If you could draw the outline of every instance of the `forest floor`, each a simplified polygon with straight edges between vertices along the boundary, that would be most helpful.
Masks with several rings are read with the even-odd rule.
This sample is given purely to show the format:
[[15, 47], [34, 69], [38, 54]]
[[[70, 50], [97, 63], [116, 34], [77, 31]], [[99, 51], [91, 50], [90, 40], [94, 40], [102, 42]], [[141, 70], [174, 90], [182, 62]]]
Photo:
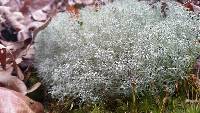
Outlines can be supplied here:
[[[59, 12], [67, 12], [78, 16], [79, 9], [83, 5], [78, 5], [70, 6], [63, 0], [58, 1], [56, 0], [26, 0], [22, 1], [18, 0], [0, 0], [0, 32], [1, 30], [0, 39], [0, 65], [1, 63], [0, 74], [0, 92], [6, 90], [1, 88], [2, 87], [14, 91], [18, 92], [24, 96], [34, 100], [35, 101], [40, 102], [44, 106], [45, 112], [50, 113], [200, 113], [200, 107], [199, 103], [200, 93], [200, 80], [195, 74], [189, 73], [187, 78], [182, 81], [177, 81], [176, 87], [176, 92], [174, 92], [174, 95], [169, 95], [167, 89], [158, 95], [152, 95], [147, 92], [143, 95], [138, 95], [133, 86], [132, 90], [132, 94], [126, 97], [122, 97], [118, 96], [114, 97], [109, 97], [105, 100], [101, 102], [81, 102], [79, 98], [67, 98], [63, 101], [59, 101], [56, 99], [52, 99], [47, 90], [45, 86], [37, 76], [37, 72], [33, 66], [34, 52], [34, 39], [38, 32], [45, 28], [51, 20], [51, 18]], [[198, 11], [198, 8], [194, 8], [187, 3], [186, 6], [191, 10]], [[33, 105], [28, 105], [33, 110]], [[2, 102], [0, 100], [0, 105], [2, 103], [6, 103], [6, 101]], [[2, 76], [1, 75], [6, 75], [6, 77]], [[0, 107], [0, 113], [1, 111], [1, 105]], [[13, 106], [13, 110], [14, 108], [17, 106]], [[25, 99], [29, 102], [30, 100]], [[10, 86], [7, 84], [11, 84]]]

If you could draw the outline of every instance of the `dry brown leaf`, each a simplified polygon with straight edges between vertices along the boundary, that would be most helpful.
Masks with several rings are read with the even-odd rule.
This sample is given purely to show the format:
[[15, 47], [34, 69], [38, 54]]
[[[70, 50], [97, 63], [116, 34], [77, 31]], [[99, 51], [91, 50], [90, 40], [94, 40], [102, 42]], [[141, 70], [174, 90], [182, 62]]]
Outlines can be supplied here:
[[0, 38], [0, 42], [5, 46], [7, 50], [13, 51], [17, 51], [15, 50], [19, 49], [23, 47], [23, 42], [8, 42], [1, 39]]
[[30, 46], [32, 42], [32, 38], [30, 38], [26, 39], [26, 40], [22, 42], [17, 42], [12, 44], [16, 44], [11, 46], [14, 46], [12, 47], [16, 49], [14, 50], [12, 50], [12, 54], [17, 58], [22, 58], [22, 56], [26, 55], [26, 53]]
[[190, 4], [194, 7], [193, 8], [194, 12], [198, 14], [200, 13], [200, 7], [196, 5], [193, 3]]
[[22, 58], [19, 58], [15, 59], [16, 64], [20, 64], [22, 62]]
[[47, 14], [45, 13], [41, 10], [38, 10], [36, 11], [31, 14], [33, 19], [36, 21], [45, 21], [47, 18]]
[[[81, 0], [82, 4], [86, 5], [90, 5], [94, 3], [94, 0]], [[78, 0], [74, 0], [76, 1]]]
[[[6, 6], [0, 6], [0, 14], [3, 15], [7, 22], [8, 23], [14, 27], [15, 28], [20, 30], [24, 28], [25, 26], [18, 21], [16, 20], [20, 18], [16, 15], [16, 13], [13, 14], [13, 12], [11, 12], [11, 8]], [[18, 13], [20, 13], [19, 11]]]
[[13, 67], [10, 66], [9, 68], [6, 68], [6, 70], [4, 70], [0, 68], [0, 76], [5, 75], [6, 76], [10, 76], [13, 70]]
[[20, 13], [21, 11], [24, 15], [28, 13], [29, 13], [31, 4], [32, 4], [32, 0], [24, 0], [20, 9]]
[[6, 47], [1, 44], [0, 45], [0, 63], [3, 69], [6, 70], [6, 55], [7, 57], [6, 51]]
[[[48, 21], [43, 22], [45, 23], [41, 25], [42, 24], [38, 25], [39, 24], [35, 25], [34, 24], [34, 23], [30, 25], [29, 29], [32, 29], [33, 33], [33, 41], [38, 32], [42, 30], [46, 27], [47, 27], [51, 20], [51, 17], [50, 17], [46, 20]], [[31, 26], [32, 26], [32, 27], [31, 28]]]
[[24, 80], [24, 75], [18, 65], [16, 63], [16, 69], [17, 75], [20, 80]]
[[67, 11], [72, 14], [77, 15], [79, 15], [79, 9], [77, 9], [74, 5], [70, 5], [67, 7]]
[[17, 36], [18, 42], [21, 42], [26, 40], [32, 37], [30, 37], [30, 33], [27, 28], [27, 27], [23, 29], [22, 29], [19, 31]]
[[19, 23], [24, 24], [25, 24], [25, 18], [21, 12], [14, 12], [11, 14], [13, 14], [15, 21], [16, 19]]
[[22, 81], [15, 76], [9, 75], [0, 75], [0, 81], [1, 87], [3, 87], [16, 91], [21, 93], [25, 95], [26, 93], [27, 95], [27, 88], [23, 81]]
[[42, 104], [31, 99], [26, 96], [21, 94], [22, 93], [15, 92], [15, 91], [0, 87], [0, 113], [44, 113], [44, 109], [42, 105]]
[[39, 83], [38, 81], [37, 83], [33, 85], [30, 89], [28, 89], [27, 93], [30, 93], [34, 91], [40, 87], [41, 85], [40, 81]]
[[17, 65], [15, 56], [9, 51], [10, 59], [12, 63], [13, 68], [14, 68], [19, 79], [22, 80], [24, 79], [24, 75], [18, 65]]
[[27, 50], [25, 55], [22, 56], [22, 58], [29, 59], [33, 59], [33, 58], [35, 51], [33, 44], [32, 46], [31, 44], [28, 50]]
[[0, 4], [3, 5], [7, 4], [9, 1], [10, 0], [0, 0]]

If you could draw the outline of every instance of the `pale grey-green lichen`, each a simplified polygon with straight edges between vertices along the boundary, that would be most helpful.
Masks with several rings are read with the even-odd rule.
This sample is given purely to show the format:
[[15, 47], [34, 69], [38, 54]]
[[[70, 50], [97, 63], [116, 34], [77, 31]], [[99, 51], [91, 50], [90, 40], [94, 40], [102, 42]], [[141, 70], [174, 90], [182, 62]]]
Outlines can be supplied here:
[[192, 60], [197, 57], [199, 50], [199, 45], [194, 43], [197, 38], [200, 23], [195, 15], [190, 14], [178, 4], [174, 2], [167, 2], [169, 8], [166, 19], [161, 16], [159, 3], [157, 3], [156, 8], [152, 8], [144, 2], [138, 2], [135, 0], [118, 0], [113, 3], [102, 7], [99, 11], [96, 12], [86, 8], [81, 10], [79, 19], [76, 20], [66, 13], [61, 13], [52, 19], [52, 21], [47, 28], [40, 32], [36, 38], [36, 66], [41, 77], [44, 83], [47, 85], [52, 96], [58, 98], [66, 96], [80, 96], [84, 99], [97, 99], [107, 94], [130, 94], [130, 84], [132, 80], [136, 81], [138, 91], [148, 90], [149, 83], [154, 80], [157, 87], [159, 92], [159, 86], [162, 86], [165, 80], [172, 90], [171, 84], [176, 80], [180, 79], [186, 75], [186, 71]]

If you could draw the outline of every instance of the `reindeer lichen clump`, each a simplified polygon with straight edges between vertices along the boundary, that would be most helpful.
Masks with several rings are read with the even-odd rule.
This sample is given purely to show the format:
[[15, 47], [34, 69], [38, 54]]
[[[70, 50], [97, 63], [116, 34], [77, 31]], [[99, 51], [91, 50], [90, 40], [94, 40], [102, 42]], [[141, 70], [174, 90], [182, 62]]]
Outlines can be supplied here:
[[192, 60], [197, 56], [199, 49], [199, 45], [194, 43], [198, 34], [199, 24], [198, 17], [195, 16], [191, 18], [193, 15], [186, 11], [179, 5], [174, 2], [167, 3], [168, 5], [168, 10], [166, 10], [166, 17], [161, 17], [160, 6], [157, 4], [155, 9], [143, 2], [138, 2], [134, 0], [118, 0], [113, 3], [103, 6], [99, 11], [95, 11], [86, 8], [81, 10], [78, 20], [73, 18], [69, 14], [61, 13], [55, 17], [47, 28], [39, 33], [36, 39], [36, 65], [38, 68], [39, 75], [47, 85], [52, 96], [58, 98], [66, 96], [79, 96], [84, 99], [98, 99], [107, 94], [115, 95], [116, 94], [129, 94], [131, 91], [131, 81], [136, 81], [137, 91], [145, 91], [149, 86], [150, 82], [154, 81], [157, 91], [159, 91], [158, 87], [163, 85], [164, 80], [169, 87], [171, 92], [174, 88], [169, 85], [184, 76]]

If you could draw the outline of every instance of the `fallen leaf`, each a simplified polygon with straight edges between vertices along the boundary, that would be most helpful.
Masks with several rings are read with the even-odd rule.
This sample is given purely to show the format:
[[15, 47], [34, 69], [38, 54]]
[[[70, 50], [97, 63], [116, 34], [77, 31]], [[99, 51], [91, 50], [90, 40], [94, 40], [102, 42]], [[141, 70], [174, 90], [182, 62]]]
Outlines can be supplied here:
[[27, 50], [25, 55], [22, 56], [22, 58], [29, 59], [33, 59], [34, 53], [35, 55], [35, 50], [33, 45], [31, 45], [28, 50]]
[[193, 11], [198, 14], [200, 13], [200, 7], [196, 5], [193, 3], [191, 3], [192, 7], [193, 7]]
[[10, 1], [8, 0], [1, 0], [0, 3], [2, 5], [4, 5], [8, 3]]
[[17, 74], [17, 75], [20, 80], [24, 80], [24, 75], [18, 65], [16, 63], [16, 69], [15, 67]]
[[40, 87], [42, 85], [40, 84], [42, 83], [38, 82], [32, 86], [27, 92], [28, 93], [30, 93], [34, 91]]
[[41, 10], [38, 10], [36, 11], [31, 14], [32, 18], [36, 21], [45, 21], [47, 18], [47, 14], [45, 13]]
[[45, 24], [39, 24], [39, 26], [37, 22], [37, 24], [35, 23], [36, 24], [32, 23], [33, 24], [29, 25], [29, 29], [32, 29], [33, 31], [33, 37], [32, 35], [33, 39], [34, 41], [34, 39], [39, 31], [40, 31], [47, 27], [51, 20], [51, 17], [50, 17], [47, 19], [48, 20], [43, 23]]
[[185, 7], [190, 11], [195, 11], [193, 9], [193, 5], [192, 7], [191, 2], [187, 2], [182, 5]]
[[27, 93], [27, 88], [23, 81], [22, 81], [18, 78], [16, 76], [8, 75], [0, 75], [0, 81], [1, 87], [4, 87], [21, 93], [24, 95], [28, 94]]
[[[0, 76], [5, 75], [6, 76], [10, 76], [13, 70], [13, 66], [12, 68], [11, 66], [5, 70], [0, 70]], [[0, 67], [0, 69], [1, 69], [1, 68]]]
[[6, 55], [7, 57], [6, 52], [6, 47], [1, 44], [0, 45], [0, 62], [3, 69], [6, 70]]
[[1, 87], [0, 88], [0, 113], [44, 113], [44, 107], [40, 103], [33, 100], [22, 94], [15, 91], [11, 90]]
[[20, 64], [22, 62], [22, 58], [19, 58], [15, 59], [16, 64]]

